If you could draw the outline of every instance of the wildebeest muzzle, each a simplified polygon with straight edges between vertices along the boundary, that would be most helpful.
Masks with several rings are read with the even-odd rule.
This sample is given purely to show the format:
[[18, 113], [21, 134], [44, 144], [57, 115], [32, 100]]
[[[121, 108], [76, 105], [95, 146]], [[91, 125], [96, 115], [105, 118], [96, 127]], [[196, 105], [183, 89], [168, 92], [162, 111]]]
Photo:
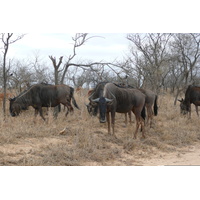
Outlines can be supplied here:
[[110, 104], [112, 104], [113, 100], [112, 99], [104, 98], [106, 97], [102, 97], [98, 98], [91, 101], [94, 102], [98, 103], [99, 111], [100, 112], [99, 119], [100, 123], [105, 123], [107, 121], [106, 118], [107, 105]]

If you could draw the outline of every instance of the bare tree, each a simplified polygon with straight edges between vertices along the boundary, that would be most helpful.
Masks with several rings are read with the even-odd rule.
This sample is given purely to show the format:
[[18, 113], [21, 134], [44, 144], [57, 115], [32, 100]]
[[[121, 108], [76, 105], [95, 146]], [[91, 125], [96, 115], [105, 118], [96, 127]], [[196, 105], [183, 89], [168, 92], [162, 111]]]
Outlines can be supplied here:
[[194, 78], [197, 74], [197, 72], [200, 66], [199, 67], [200, 55], [200, 34], [191, 33], [189, 34], [183, 34], [179, 33], [181, 34], [175, 34], [174, 37], [174, 41], [171, 43], [172, 47], [172, 51], [173, 53], [176, 57], [182, 72], [182, 78], [186, 86], [194, 81]]
[[108, 64], [109, 63], [97, 62], [91, 62], [83, 63], [85, 62], [79, 63], [77, 63], [73, 62], [73, 61], [77, 54], [77, 49], [84, 45], [87, 41], [95, 37], [100, 37], [98, 36], [93, 36], [89, 37], [87, 33], [77, 33], [73, 38], [72, 36], [73, 44], [73, 49], [72, 54], [68, 56], [67, 60], [63, 63], [63, 57], [62, 55], [59, 59], [59, 62], [57, 62], [55, 57], [51, 56], [49, 56], [52, 62], [54, 67], [55, 79], [56, 84], [60, 83], [63, 84], [65, 80], [67, 71], [68, 71], [69, 67], [73, 66], [85, 70], [89, 69], [93, 70], [93, 66], [99, 65], [99, 64], [103, 66]]
[[24, 37], [24, 33], [23, 35], [18, 35], [20, 36], [13, 37], [13, 33], [0, 33], [0, 38], [3, 44], [3, 48], [1, 49], [3, 49], [2, 54], [3, 52], [3, 88], [4, 94], [3, 105], [4, 121], [6, 117], [6, 92], [7, 86], [6, 88], [7, 83], [8, 73], [7, 64], [6, 60], [7, 62], [7, 55], [10, 43], [11, 44], [12, 44], [21, 39]]
[[12, 76], [9, 80], [8, 82], [11, 87], [14, 88], [17, 93], [19, 93], [25, 88], [30, 85], [33, 81], [33, 76], [34, 72], [31, 69], [31, 64], [25, 61], [16, 60], [12, 60], [12, 65], [16, 67], [12, 67], [10, 71], [12, 72]]
[[146, 34], [129, 34], [127, 35], [127, 39], [134, 45], [131, 48], [132, 60], [136, 59], [137, 68], [143, 76], [144, 80], [144, 84], [149, 85], [151, 85], [153, 90], [159, 91], [161, 86], [163, 86], [164, 82], [165, 77], [166, 78], [167, 74], [169, 71], [167, 67], [167, 63], [169, 59], [169, 55], [167, 51], [168, 43], [172, 35], [173, 34], [157, 33], [150, 33]]
[[60, 80], [59, 82], [59, 73], [63, 71], [63, 70], [64, 69], [60, 70], [59, 69], [62, 63], [63, 57], [62, 55], [59, 59], [59, 60], [58, 64], [56, 61], [56, 57], [50, 56], [49, 57], [51, 60], [53, 64], [54, 70], [54, 81], [55, 85], [59, 84]]
[[200, 64], [199, 66], [200, 58], [200, 34], [194, 33], [186, 33], [188, 34], [179, 33], [177, 34], [174, 34], [173, 39], [174, 39], [171, 43], [170, 41], [171, 55], [172, 53], [171, 58], [170, 64], [169, 62], [171, 68], [170, 72], [171, 76], [171, 83], [173, 88], [173, 92], [175, 92], [175, 99], [174, 104], [176, 104], [177, 99], [180, 93], [180, 92], [185, 91], [189, 84], [195, 84], [195, 80], [197, 76], [200, 69]]

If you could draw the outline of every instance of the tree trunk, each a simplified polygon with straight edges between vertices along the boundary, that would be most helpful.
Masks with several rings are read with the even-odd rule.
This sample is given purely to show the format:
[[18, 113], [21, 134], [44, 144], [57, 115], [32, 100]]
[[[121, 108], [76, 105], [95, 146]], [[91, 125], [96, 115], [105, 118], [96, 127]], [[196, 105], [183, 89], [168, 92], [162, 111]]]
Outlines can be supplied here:
[[4, 122], [6, 118], [6, 92], [7, 86], [6, 88], [7, 83], [7, 79], [6, 68], [6, 57], [8, 50], [8, 45], [9, 47], [8, 42], [5, 46], [5, 51], [3, 57], [3, 89], [4, 93], [3, 104], [3, 108]]

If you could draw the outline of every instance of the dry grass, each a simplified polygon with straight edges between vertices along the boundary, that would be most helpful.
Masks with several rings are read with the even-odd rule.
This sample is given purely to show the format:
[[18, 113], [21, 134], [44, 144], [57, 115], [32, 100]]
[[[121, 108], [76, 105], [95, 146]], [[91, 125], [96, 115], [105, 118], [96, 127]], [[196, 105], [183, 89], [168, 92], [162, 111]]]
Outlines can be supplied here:
[[[97, 118], [91, 117], [88, 114], [84, 103], [87, 102], [87, 98], [79, 95], [75, 95], [78, 104], [82, 110], [75, 109], [74, 114], [70, 115], [66, 118], [64, 112], [59, 113], [58, 118], [54, 120], [52, 110], [48, 114], [47, 119], [44, 123], [39, 116], [35, 120], [33, 109], [23, 112], [20, 116], [14, 118], [8, 115], [4, 123], [2, 113], [0, 115], [0, 165], [11, 165], [58, 166], [62, 165], [66, 166], [95, 165], [138, 165], [141, 158], [148, 158], [160, 152], [171, 152], [179, 150], [186, 146], [191, 145], [200, 140], [199, 125], [199, 120], [194, 111], [192, 114], [192, 120], [188, 120], [187, 117], [180, 116], [179, 105], [173, 106], [173, 97], [169, 95], [163, 95], [159, 96], [159, 113], [155, 120], [155, 126], [152, 128], [146, 127], [147, 139], [141, 139], [141, 133], [138, 134], [138, 139], [132, 139], [135, 123], [130, 124], [126, 128], [124, 122], [124, 115], [117, 113], [116, 126], [116, 131], [117, 139], [107, 134], [107, 124], [100, 124]], [[64, 130], [62, 135], [59, 134], [61, 130]]]

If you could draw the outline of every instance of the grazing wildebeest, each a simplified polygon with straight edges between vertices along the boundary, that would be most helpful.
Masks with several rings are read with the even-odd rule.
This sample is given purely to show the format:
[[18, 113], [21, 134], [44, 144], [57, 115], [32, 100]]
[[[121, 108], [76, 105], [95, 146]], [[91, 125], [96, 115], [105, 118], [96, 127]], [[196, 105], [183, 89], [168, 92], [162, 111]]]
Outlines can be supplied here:
[[[87, 107], [88, 113], [92, 116], [97, 116], [98, 110], [98, 105], [96, 105], [92, 104], [91, 99], [95, 99], [101, 97], [103, 94], [104, 86], [109, 82], [100, 82], [100, 84], [99, 82], [95, 88], [88, 91], [89, 98], [88, 96], [88, 98], [90, 102], [86, 105]], [[131, 122], [131, 112], [132, 111], [128, 112], [130, 124]], [[125, 113], [125, 123], [127, 127], [127, 113]]]
[[76, 108], [80, 109], [79, 108], [74, 98], [73, 93], [74, 95], [74, 90], [73, 88], [63, 84], [64, 85], [55, 85], [41, 84], [37, 84], [32, 86], [28, 89], [17, 96], [17, 97], [10, 99], [10, 113], [12, 117], [16, 116], [20, 114], [21, 110], [27, 108], [28, 106], [32, 106], [35, 110], [35, 116], [39, 113], [43, 120], [45, 120], [44, 115], [43, 117], [42, 107], [54, 107], [60, 104], [60, 103], [67, 107], [68, 109], [67, 111], [65, 115], [67, 116], [68, 112], [68, 110], [71, 112], [74, 110], [71, 104], [71, 100]]
[[146, 98], [145, 99], [145, 106], [147, 110], [147, 116], [148, 114], [147, 121], [147, 125], [149, 121], [150, 119], [150, 127], [152, 127], [153, 121], [153, 116], [157, 116], [158, 112], [158, 108], [157, 103], [158, 96], [152, 91], [147, 89], [143, 89], [142, 88], [138, 89], [144, 94], [145, 94]]
[[141, 92], [139, 90], [126, 88], [121, 88], [112, 83], [108, 83], [104, 86], [103, 93], [103, 94], [99, 97], [95, 99], [92, 97], [91, 102], [94, 104], [98, 105], [100, 115], [99, 116], [100, 123], [105, 123], [107, 119], [108, 125], [108, 132], [110, 135], [110, 120], [109, 113], [111, 113], [112, 132], [114, 136], [115, 134], [114, 126], [115, 124], [115, 114], [116, 112], [121, 113], [126, 113], [130, 111], [131, 111], [135, 114], [136, 120], [136, 129], [134, 134], [134, 138], [136, 138], [139, 127], [141, 126], [142, 134], [143, 138], [145, 138], [144, 122], [145, 118], [145, 95]]
[[185, 99], [177, 100], [181, 102], [180, 105], [181, 113], [183, 114], [187, 114], [189, 111], [189, 118], [191, 118], [191, 104], [193, 103], [195, 106], [196, 112], [199, 117], [198, 108], [199, 105], [200, 107], [200, 87], [189, 85], [186, 91], [185, 95]]

